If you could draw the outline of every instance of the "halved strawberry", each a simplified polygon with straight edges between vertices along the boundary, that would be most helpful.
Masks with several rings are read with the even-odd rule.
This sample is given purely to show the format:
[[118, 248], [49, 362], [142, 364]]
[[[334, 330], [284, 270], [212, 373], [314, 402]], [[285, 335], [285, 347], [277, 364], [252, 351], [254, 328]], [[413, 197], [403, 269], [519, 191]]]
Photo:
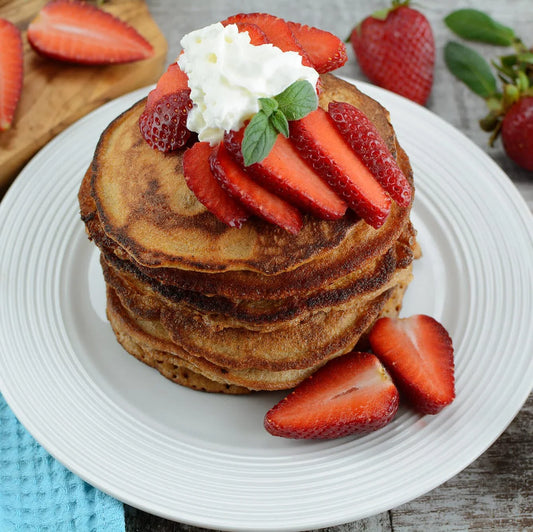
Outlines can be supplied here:
[[[301, 157], [296, 149], [288, 139], [279, 134], [273, 147], [266, 158], [260, 162], [249, 166], [247, 170], [255, 180], [279, 196], [285, 198], [292, 204], [320, 218], [331, 220], [341, 218], [346, 211], [347, 205], [339, 197]], [[241, 148], [245, 127], [238, 131], [231, 131], [225, 134], [224, 143], [227, 149], [242, 167], [244, 163]]]
[[176, 61], [169, 65], [166, 72], [159, 79], [155, 88], [148, 94], [147, 107], [150, 107], [159, 99], [168, 94], [179, 92], [183, 90], [189, 90], [188, 83], [188, 76], [180, 68]]
[[376, 430], [388, 424], [396, 414], [399, 403], [399, 394], [389, 375], [376, 356], [369, 353], [353, 352], [332, 360], [299, 385], [294, 390], [267, 413], [264, 420], [264, 425], [267, 431], [274, 435], [288, 438], [329, 439], [341, 437], [357, 433], [364, 433]]
[[390, 210], [390, 198], [346, 142], [335, 126], [330, 116], [323, 109], [319, 108], [302, 119], [290, 122], [291, 139], [302, 155], [326, 181], [348, 204], [352, 209], [368, 223], [376, 228], [380, 227], [384, 222]]
[[255, 24], [247, 22], [238, 22], [237, 25], [239, 32], [248, 32], [250, 39], [251, 44], [256, 45], [256, 46], [270, 43], [265, 33]]
[[22, 89], [23, 77], [23, 52], [21, 34], [18, 28], [8, 21], [0, 18], [0, 131], [6, 130], [11, 126]]
[[410, 185], [375, 126], [364, 113], [355, 107], [345, 102], [329, 102], [328, 112], [341, 134], [361, 160], [381, 185], [398, 204], [407, 207], [411, 201], [412, 191]]
[[151, 105], [146, 107], [139, 119], [139, 125], [141, 133], [144, 138], [151, 147], [163, 152], [167, 152], [175, 150], [184, 146], [192, 133], [186, 128], [188, 112], [192, 107], [192, 102], [190, 99], [190, 90], [187, 89], [164, 95]]
[[249, 211], [269, 222], [277, 225], [296, 235], [303, 225], [302, 217], [297, 209], [291, 205], [254, 182], [231, 156], [222, 142], [210, 158], [211, 168], [216, 178], [224, 190], [246, 207]]
[[183, 158], [183, 168], [185, 181], [198, 200], [213, 214], [221, 221], [232, 227], [241, 227], [246, 220], [248, 215], [244, 208], [226, 193], [215, 178], [211, 169], [209, 159], [214, 150], [207, 142], [197, 142], [190, 148], [185, 151]]
[[298, 53], [302, 56], [302, 64], [313, 67], [313, 64], [305, 50], [296, 39], [287, 23], [284, 19], [265, 13], [241, 13], [225, 19], [222, 23], [225, 26], [229, 24], [248, 23], [257, 25], [265, 34], [269, 42], [283, 51], [294, 51]]
[[84, 64], [102, 64], [130, 62], [148, 58], [154, 54], [153, 47], [131, 26], [107, 12], [88, 3], [71, 0], [53, 0], [44, 6], [28, 28], [27, 37], [32, 47], [39, 53], [55, 59]]
[[309, 58], [315, 69], [320, 73], [325, 73], [336, 69], [344, 65], [347, 60], [346, 46], [338, 37], [331, 33], [314, 27], [288, 21], [288, 25], [296, 39], [307, 53]]
[[452, 402], [455, 396], [454, 381], [454, 362], [452, 341], [446, 329], [432, 317], [425, 315], [415, 315], [407, 318], [382, 318], [377, 321], [370, 333], [369, 338], [372, 349], [391, 374], [399, 389], [419, 412], [426, 414], [435, 414]]

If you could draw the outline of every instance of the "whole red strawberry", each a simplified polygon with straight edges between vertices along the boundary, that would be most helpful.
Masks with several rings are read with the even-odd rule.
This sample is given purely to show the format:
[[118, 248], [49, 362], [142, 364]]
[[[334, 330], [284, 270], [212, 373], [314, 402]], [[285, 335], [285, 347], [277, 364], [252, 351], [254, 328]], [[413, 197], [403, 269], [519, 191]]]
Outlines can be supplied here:
[[423, 14], [409, 6], [409, 1], [394, 1], [390, 9], [377, 12], [365, 19], [353, 29], [350, 39], [356, 56], [363, 73], [374, 83], [423, 105], [427, 100], [432, 87], [435, 56], [435, 44], [430, 24]]
[[504, 149], [509, 157], [526, 170], [533, 171], [533, 96], [527, 96], [521, 98], [509, 108], [503, 119], [501, 132]]

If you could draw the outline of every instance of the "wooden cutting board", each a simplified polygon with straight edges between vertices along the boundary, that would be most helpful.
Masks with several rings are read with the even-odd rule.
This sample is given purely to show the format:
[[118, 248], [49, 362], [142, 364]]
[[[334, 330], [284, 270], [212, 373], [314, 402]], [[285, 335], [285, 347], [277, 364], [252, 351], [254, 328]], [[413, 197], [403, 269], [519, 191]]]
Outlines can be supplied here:
[[56, 135], [79, 118], [110, 100], [135, 89], [155, 82], [160, 76], [166, 63], [167, 45], [166, 40], [151, 17], [144, 0], [112, 0], [102, 4], [102, 8], [130, 24], [154, 46], [154, 55], [150, 59], [127, 64], [107, 66], [86, 66], [69, 64], [41, 57], [32, 50], [26, 39], [26, 28], [46, 2], [42, 0], [0, 0], [0, 17], [11, 21], [23, 31], [24, 57], [24, 84], [13, 126], [8, 130], [0, 133], [0, 198], [25, 163], [44, 145]]

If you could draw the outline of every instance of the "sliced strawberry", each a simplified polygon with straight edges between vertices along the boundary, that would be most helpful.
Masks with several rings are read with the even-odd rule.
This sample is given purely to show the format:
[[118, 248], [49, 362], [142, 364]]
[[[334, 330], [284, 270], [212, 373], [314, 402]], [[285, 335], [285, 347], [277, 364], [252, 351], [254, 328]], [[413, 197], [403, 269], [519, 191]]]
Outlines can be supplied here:
[[284, 19], [265, 13], [241, 13], [228, 18], [222, 22], [223, 25], [245, 23], [243, 22], [254, 24], [260, 28], [265, 34], [269, 42], [283, 51], [294, 51], [298, 53], [302, 56], [302, 64], [312, 67], [314, 65], [306, 52], [296, 39], [287, 23]]
[[303, 382], [266, 414], [264, 424], [267, 431], [274, 435], [289, 438], [315, 438], [328, 439], [377, 430], [390, 422], [396, 413], [399, 405], [399, 394], [389, 375], [376, 356], [369, 353], [353, 352], [332, 360]]
[[0, 131], [4, 131], [11, 126], [22, 89], [23, 77], [23, 52], [21, 34], [17, 27], [8, 21], [0, 18]]
[[325, 73], [336, 69], [344, 65], [347, 60], [347, 56], [345, 44], [336, 36], [329, 32], [314, 27], [288, 21], [288, 25], [296, 39], [306, 52], [314, 68], [320, 73]]
[[[320, 218], [331, 220], [341, 218], [346, 211], [347, 206], [339, 197], [301, 157], [296, 149], [288, 139], [279, 134], [273, 147], [266, 158], [260, 162], [249, 166], [246, 171], [258, 182], [279, 196], [285, 198], [292, 204]], [[225, 134], [224, 143], [227, 149], [242, 167], [243, 163], [241, 148], [245, 127], [238, 131], [231, 131]]]
[[209, 159], [214, 150], [207, 142], [198, 142], [184, 152], [183, 163], [184, 177], [187, 184], [198, 200], [213, 214], [221, 221], [232, 227], [241, 227], [248, 217], [247, 213], [239, 203], [238, 203], [226, 193], [215, 178], [211, 170]]
[[158, 81], [156, 87], [148, 94], [147, 107], [151, 107], [153, 104], [164, 96], [168, 94], [174, 93], [189, 89], [188, 84], [188, 76], [180, 68], [178, 64], [175, 62], [170, 64], [166, 71]]
[[370, 333], [369, 338], [372, 349], [391, 374], [399, 389], [419, 412], [426, 414], [435, 414], [452, 402], [455, 396], [454, 383], [454, 362], [452, 341], [445, 328], [433, 318], [425, 315], [415, 315], [407, 318], [382, 318], [377, 321]]
[[222, 142], [210, 158], [211, 167], [214, 175], [224, 190], [246, 207], [249, 211], [269, 222], [279, 226], [294, 234], [299, 232], [303, 224], [302, 218], [298, 210], [291, 205], [254, 182], [246, 172], [234, 161]]
[[341, 134], [364, 164], [382, 186], [398, 204], [407, 207], [411, 200], [412, 192], [410, 185], [375, 126], [364, 113], [355, 107], [345, 102], [329, 102], [328, 112]]
[[163, 152], [173, 151], [184, 146], [190, 136], [190, 131], [186, 127], [188, 112], [192, 108], [192, 103], [189, 96], [190, 92], [188, 89], [177, 92], [168, 94], [153, 103], [151, 107], [146, 107], [139, 119], [139, 125], [141, 133], [149, 145], [153, 148]]
[[247, 22], [240, 22], [236, 24], [239, 32], [248, 32], [252, 44], [257, 46], [270, 43], [265, 33], [255, 24]]
[[390, 198], [346, 142], [335, 126], [330, 116], [323, 109], [319, 108], [302, 119], [290, 122], [291, 139], [297, 147], [302, 155], [326, 181], [348, 204], [352, 209], [368, 223], [376, 228], [383, 224], [390, 210]]
[[55, 59], [84, 64], [98, 64], [121, 63], [145, 59], [153, 55], [153, 47], [132, 27], [109, 13], [90, 4], [71, 0], [53, 0], [42, 8], [38, 15], [29, 25], [27, 35], [31, 46], [39, 53]]

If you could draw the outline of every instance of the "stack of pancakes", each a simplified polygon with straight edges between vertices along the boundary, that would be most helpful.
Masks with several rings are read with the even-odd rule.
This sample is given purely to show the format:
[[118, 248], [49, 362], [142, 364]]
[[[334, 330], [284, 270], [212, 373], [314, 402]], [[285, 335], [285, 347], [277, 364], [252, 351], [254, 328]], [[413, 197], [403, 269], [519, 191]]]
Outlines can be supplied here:
[[[118, 340], [131, 355], [154, 367], [171, 380], [198, 390], [243, 393], [253, 390], [290, 389], [329, 360], [352, 350], [379, 316], [398, 314], [404, 292], [411, 279], [411, 263], [417, 252], [414, 231], [409, 220], [410, 208], [401, 208], [395, 202], [383, 226], [375, 230], [350, 211], [339, 221], [322, 221], [307, 215], [303, 228], [297, 236], [253, 217], [239, 229], [222, 224], [200, 204], [183, 179], [182, 150], [165, 154], [150, 148], [139, 133], [138, 119], [146, 103], [142, 100], [112, 122], [102, 135], [79, 192], [81, 214], [89, 236], [101, 250], [101, 262], [107, 288], [107, 315]], [[328, 74], [322, 76], [321, 106], [326, 108], [330, 100], [345, 101], [363, 110], [376, 126], [412, 184], [409, 161], [397, 143], [387, 112], [377, 103], [351, 85]]]

